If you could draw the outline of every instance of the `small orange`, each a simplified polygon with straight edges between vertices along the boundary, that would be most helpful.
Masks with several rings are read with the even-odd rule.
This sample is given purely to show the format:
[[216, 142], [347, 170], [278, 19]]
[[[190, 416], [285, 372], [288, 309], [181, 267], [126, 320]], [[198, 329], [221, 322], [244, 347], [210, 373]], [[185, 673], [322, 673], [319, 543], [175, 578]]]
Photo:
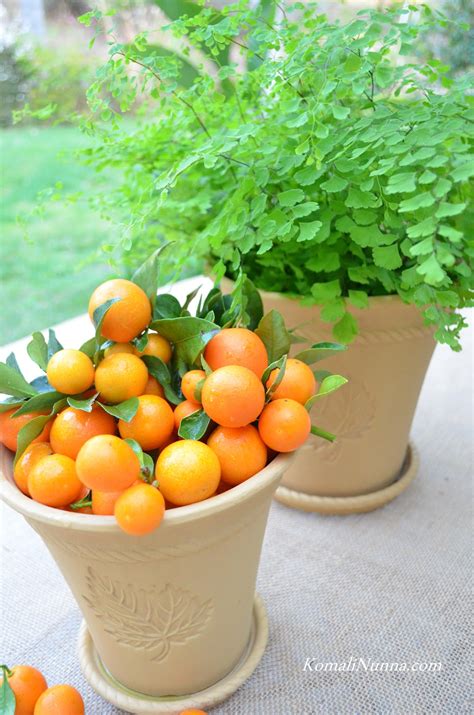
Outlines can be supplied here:
[[28, 477], [33, 467], [44, 457], [52, 454], [53, 450], [50, 443], [46, 442], [42, 442], [38, 443], [30, 443], [18, 460], [14, 468], [14, 480], [20, 490], [25, 494], [29, 496], [28, 485]]
[[79, 481], [74, 460], [66, 456], [57, 454], [51, 454], [42, 458], [34, 465], [29, 474], [27, 484], [28, 490], [32, 498], [38, 502], [53, 507], [62, 507], [67, 506], [78, 499], [83, 489], [83, 484]]
[[110, 492], [104, 492], [97, 490], [92, 490], [92, 513], [96, 515], [113, 515], [116, 501], [123, 492], [124, 491]]
[[157, 489], [149, 484], [142, 483], [134, 485], [124, 491], [119, 497], [116, 502], [114, 512], [117, 522], [122, 530], [131, 535], [143, 535], [151, 532], [158, 527], [162, 520], [165, 510], [165, 504], [163, 496]]
[[129, 438], [137, 441], [144, 451], [147, 451], [159, 448], [168, 440], [172, 433], [174, 428], [174, 422], [173, 411], [167, 402], [161, 397], [154, 395], [142, 395], [138, 397], [139, 404], [138, 409], [134, 417], [128, 423], [120, 419], [118, 424], [120, 434], [123, 439]]
[[261, 438], [268, 447], [278, 452], [289, 452], [298, 448], [306, 441], [311, 429], [311, 421], [308, 411], [297, 401], [290, 399], [284, 398], [273, 401], [267, 404], [260, 417], [258, 427]]
[[[16, 451], [17, 447], [17, 440], [18, 434], [23, 427], [36, 417], [47, 414], [43, 412], [33, 412], [28, 414], [24, 414], [14, 418], [13, 415], [18, 408], [14, 408], [0, 414], [0, 440], [6, 447], [12, 451]], [[52, 419], [45, 426], [41, 434], [32, 442], [48, 442], [52, 424]]]
[[204, 410], [209, 417], [218, 424], [227, 427], [239, 427], [247, 425], [257, 419], [265, 404], [265, 391], [261, 382], [254, 372], [245, 367], [233, 365], [219, 368], [206, 378], [202, 391], [202, 403]]
[[50, 359], [47, 366], [47, 375], [48, 381], [53, 388], [59, 392], [69, 395], [73, 395], [81, 393], [90, 388], [94, 381], [94, 366], [90, 358], [84, 353], [79, 350], [68, 349], [64, 349], [55, 353]]
[[96, 370], [95, 383], [101, 398], [107, 402], [112, 403], [119, 403], [132, 397], [142, 395], [148, 380], [148, 372], [146, 366], [137, 356], [126, 353], [118, 353], [106, 358], [100, 363]]
[[113, 279], [103, 283], [96, 288], [92, 294], [89, 303], [89, 315], [92, 321], [95, 310], [109, 300], [116, 298], [121, 298], [118, 302], [112, 304], [105, 316], [102, 326], [102, 335], [106, 338], [119, 343], [127, 343], [139, 335], [148, 325], [151, 319], [151, 304], [145, 292], [137, 285], [130, 281], [122, 279]]
[[164, 398], [165, 396], [164, 390], [162, 386], [155, 377], [149, 375], [147, 382], [144, 389], [143, 394], [150, 395], [155, 395]]
[[172, 350], [169, 341], [157, 333], [148, 333], [148, 341], [143, 351], [137, 353], [140, 356], [152, 356], [160, 358], [164, 363], [168, 363], [170, 361], [172, 354]]
[[47, 688], [47, 683], [43, 675], [36, 669], [31, 666], [25, 665], [17, 665], [11, 669], [12, 676], [8, 676], [8, 682], [15, 696], [16, 705], [14, 711], [15, 715], [33, 715], [36, 702], [41, 695]]
[[179, 429], [182, 419], [199, 410], [201, 406], [196, 403], [186, 400], [177, 405], [174, 410], [174, 424], [177, 430]]
[[196, 396], [196, 386], [205, 379], [207, 374], [202, 370], [192, 370], [185, 373], [182, 378], [181, 385], [181, 390], [186, 400], [199, 404], [201, 401]]
[[[310, 367], [303, 362], [297, 359], [289, 358], [286, 363], [285, 372], [281, 382], [272, 394], [271, 399], [274, 400], [284, 398], [292, 399], [304, 405], [309, 398], [315, 393], [316, 387], [316, 380]], [[271, 386], [279, 373], [279, 369], [273, 369], [266, 384], [267, 388]]]
[[78, 477], [89, 489], [110, 492], [120, 491], [132, 485], [134, 481], [140, 477], [140, 465], [138, 457], [133, 450], [125, 441], [114, 435], [98, 435], [88, 440], [81, 448], [77, 456], [76, 465]]
[[217, 456], [221, 467], [221, 479], [231, 485], [237, 485], [251, 477], [265, 467], [267, 460], [267, 449], [256, 428], [251, 425], [237, 428], [217, 427], [208, 438], [207, 443]]
[[137, 353], [136, 348], [132, 344], [128, 342], [124, 343], [119, 343], [117, 342], [105, 349], [104, 354], [105, 357], [108, 357], [114, 354], [123, 353], [133, 354], [136, 355]]
[[90, 413], [70, 407], [62, 411], [56, 418], [51, 430], [50, 439], [53, 451], [76, 459], [80, 449], [87, 440], [94, 436], [102, 434], [116, 434], [116, 423], [114, 417], [105, 412], [99, 405], [94, 405]]
[[57, 685], [47, 689], [42, 693], [37, 702], [34, 711], [34, 715], [85, 715], [84, 701], [78, 691], [73, 687], [69, 685]]
[[264, 343], [257, 334], [245, 328], [226, 328], [217, 333], [208, 343], [204, 352], [204, 358], [213, 371], [224, 366], [237, 365], [245, 367], [251, 370], [260, 378], [268, 365], [268, 355]]
[[218, 458], [209, 446], [201, 442], [193, 440], [181, 440], [168, 445], [160, 454], [157, 460], [155, 472], [158, 481], [159, 489], [167, 501], [179, 506], [195, 503], [208, 498], [214, 494], [218, 486], [220, 479], [221, 470]]

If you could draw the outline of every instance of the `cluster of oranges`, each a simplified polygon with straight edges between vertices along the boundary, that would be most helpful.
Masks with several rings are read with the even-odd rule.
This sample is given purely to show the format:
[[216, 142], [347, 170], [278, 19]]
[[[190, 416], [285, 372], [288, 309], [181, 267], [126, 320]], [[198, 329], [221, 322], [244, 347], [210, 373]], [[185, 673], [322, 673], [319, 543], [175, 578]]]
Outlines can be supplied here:
[[[310, 416], [304, 405], [316, 391], [316, 381], [311, 369], [301, 360], [287, 358], [284, 373], [279, 368], [269, 369], [266, 346], [255, 332], [243, 327], [222, 328], [207, 342], [201, 360], [179, 376], [182, 401], [176, 405], [170, 404], [162, 385], [149, 372], [146, 358], [158, 358], [164, 365], [173, 365], [174, 346], [158, 332], [147, 332], [153, 315], [150, 300], [140, 286], [128, 280], [114, 279], [101, 284], [92, 294], [89, 305], [91, 319], [109, 302], [99, 328], [107, 346], [92, 357], [80, 350], [60, 349], [50, 357], [46, 371], [50, 389], [83, 402], [81, 407], [65, 405], [17, 458], [14, 469], [14, 481], [24, 494], [46, 506], [100, 515], [114, 515], [121, 528], [131, 535], [147, 534], [159, 525], [166, 509], [202, 501], [243, 482], [262, 470], [275, 453], [295, 450], [304, 443], [311, 429]], [[10, 450], [16, 450], [18, 433], [37, 413], [16, 415], [13, 409], [0, 414], [0, 439]], [[182, 421], [201, 411], [209, 418], [209, 427], [199, 439], [182, 439], [178, 433]], [[138, 400], [133, 416], [118, 418], [110, 408], [131, 399]]]
[[[79, 692], [73, 687], [69, 685], [59, 685], [48, 688], [46, 680], [40, 671], [29, 665], [18, 665], [10, 669], [3, 664], [2, 668], [4, 681], [0, 681], [0, 690], [3, 698], [2, 702], [8, 707], [8, 694], [14, 699], [14, 715], [85, 715], [85, 709], [83, 700]], [[179, 715], [208, 715], [201, 709], [188, 709], [182, 711]]]

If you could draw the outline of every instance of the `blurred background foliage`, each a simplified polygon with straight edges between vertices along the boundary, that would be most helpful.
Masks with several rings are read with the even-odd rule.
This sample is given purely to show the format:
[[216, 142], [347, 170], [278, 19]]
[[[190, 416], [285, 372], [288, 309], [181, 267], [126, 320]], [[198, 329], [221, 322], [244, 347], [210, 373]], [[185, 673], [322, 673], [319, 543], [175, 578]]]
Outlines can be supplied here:
[[[0, 142], [2, 177], [0, 217], [0, 303], [5, 306], [0, 315], [1, 343], [9, 342], [30, 332], [75, 315], [85, 310], [87, 295], [95, 284], [110, 272], [106, 257], [98, 250], [101, 245], [114, 242], [115, 226], [97, 215], [90, 203], [74, 196], [82, 193], [91, 197], [105, 186], [113, 186], [114, 178], [112, 171], [100, 176], [77, 159], [77, 151], [88, 145], [91, 140], [77, 128], [74, 118], [87, 110], [86, 90], [108, 53], [103, 37], [94, 40], [92, 29], [78, 24], [77, 18], [97, 5], [104, 12], [113, 10], [115, 16], [103, 19], [112, 23], [118, 40], [125, 43], [142, 31], [150, 31], [157, 53], [170, 56], [178, 52], [178, 46], [171, 35], [162, 29], [169, 21], [198, 11], [200, 3], [188, 0], [5, 0], [0, 0]], [[457, 34], [451, 30], [426, 38], [426, 45], [419, 48], [420, 55], [432, 50], [452, 68], [453, 73], [472, 72], [474, 64], [474, 3], [470, 0], [439, 0], [434, 3], [449, 16], [468, 23], [471, 31]], [[346, 20], [362, 9], [370, 7], [384, 8], [391, 4], [390, 0], [328, 0], [318, 3], [318, 8], [332, 18]], [[186, 87], [194, 80], [201, 64], [218, 66], [228, 62], [228, 56], [211, 57], [189, 48], [179, 50], [182, 67], [179, 81]], [[259, 3], [270, 18], [279, 4], [273, 0], [248, 0], [254, 4]], [[21, 123], [15, 125], [13, 117], [26, 106]], [[211, 4], [221, 8], [227, 0], [214, 0]], [[199, 270], [200, 266], [191, 264], [189, 271]], [[70, 197], [69, 201], [58, 200], [64, 194]]]

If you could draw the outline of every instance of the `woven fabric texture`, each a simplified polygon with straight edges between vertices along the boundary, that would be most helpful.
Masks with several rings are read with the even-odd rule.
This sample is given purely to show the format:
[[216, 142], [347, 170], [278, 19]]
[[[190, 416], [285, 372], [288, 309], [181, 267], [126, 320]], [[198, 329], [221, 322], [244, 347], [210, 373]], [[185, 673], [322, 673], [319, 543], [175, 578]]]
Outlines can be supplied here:
[[[274, 503], [271, 509], [257, 587], [265, 602], [270, 622], [269, 644], [263, 660], [250, 680], [230, 699], [212, 711], [212, 715], [327, 715], [444, 713], [454, 715], [472, 711], [469, 671], [473, 608], [470, 602], [472, 563], [470, 543], [472, 459], [472, 331], [464, 336], [464, 351], [458, 355], [439, 345], [436, 350], [421, 395], [412, 435], [421, 455], [420, 473], [408, 490], [383, 509], [369, 514], [331, 517], [299, 512]], [[2, 663], [31, 663], [42, 670], [50, 684], [65, 682], [75, 685], [85, 697], [87, 715], [117, 715], [121, 712], [97, 696], [83, 679], [75, 653], [80, 613], [67, 587], [40, 538], [18, 514], [2, 506], [1, 609], [0, 648]], [[83, 318], [59, 327], [60, 337], [72, 331], [72, 344], [79, 343], [78, 333], [89, 328]], [[413, 671], [417, 664], [441, 663], [441, 670]], [[399, 670], [385, 671], [383, 663], [399, 663]], [[338, 671], [325, 663], [338, 663]]]

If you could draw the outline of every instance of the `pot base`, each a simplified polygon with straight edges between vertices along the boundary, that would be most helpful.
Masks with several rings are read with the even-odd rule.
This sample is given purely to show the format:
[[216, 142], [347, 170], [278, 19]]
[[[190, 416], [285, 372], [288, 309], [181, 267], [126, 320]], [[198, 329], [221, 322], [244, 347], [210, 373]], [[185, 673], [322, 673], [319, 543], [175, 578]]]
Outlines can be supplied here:
[[248, 645], [241, 658], [231, 672], [218, 682], [206, 689], [192, 694], [180, 696], [161, 696], [157, 697], [144, 695], [127, 688], [116, 681], [103, 665], [96, 651], [90, 634], [84, 621], [81, 625], [78, 642], [78, 654], [82, 671], [87, 681], [98, 694], [117, 707], [135, 715], [176, 715], [185, 709], [194, 708], [200, 709], [214, 706], [228, 698], [251, 676], [263, 656], [268, 641], [268, 622], [265, 606], [259, 595], [255, 593], [252, 627]]
[[305, 511], [331, 515], [341, 515], [366, 512], [372, 511], [383, 506], [388, 503], [404, 491], [413, 480], [418, 471], [419, 465], [419, 453], [411, 441], [408, 446], [404, 463], [399, 476], [392, 484], [375, 492], [358, 496], [342, 497], [333, 497], [312, 495], [296, 491], [280, 485], [275, 494], [275, 499], [284, 505]]

